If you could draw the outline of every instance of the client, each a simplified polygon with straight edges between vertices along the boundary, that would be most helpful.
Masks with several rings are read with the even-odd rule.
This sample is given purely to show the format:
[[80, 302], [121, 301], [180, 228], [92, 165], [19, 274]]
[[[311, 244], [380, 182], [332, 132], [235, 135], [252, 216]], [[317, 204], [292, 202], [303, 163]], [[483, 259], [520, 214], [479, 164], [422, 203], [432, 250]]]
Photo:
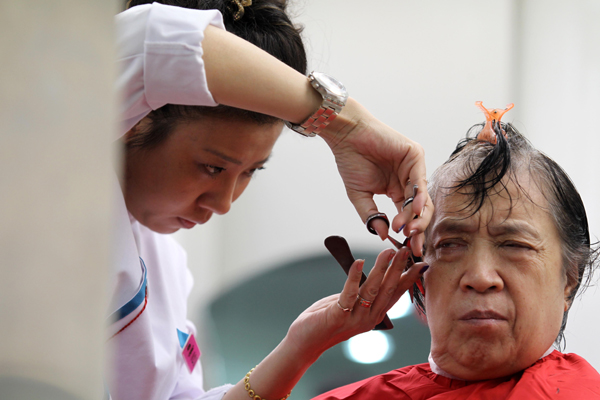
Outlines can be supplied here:
[[512, 125], [499, 122], [503, 110], [486, 110], [487, 122], [473, 127], [445, 163], [434, 172], [428, 189], [435, 206], [433, 218], [426, 232], [424, 260], [431, 266], [412, 290], [417, 308], [426, 316], [432, 339], [428, 363], [405, 367], [330, 391], [316, 398], [320, 400], [353, 399], [475, 399], [600, 398], [600, 374], [579, 355], [560, 352], [569, 310], [578, 291], [589, 284], [597, 260], [596, 251], [591, 245], [586, 213], [582, 200], [570, 179], [558, 164], [534, 148]]

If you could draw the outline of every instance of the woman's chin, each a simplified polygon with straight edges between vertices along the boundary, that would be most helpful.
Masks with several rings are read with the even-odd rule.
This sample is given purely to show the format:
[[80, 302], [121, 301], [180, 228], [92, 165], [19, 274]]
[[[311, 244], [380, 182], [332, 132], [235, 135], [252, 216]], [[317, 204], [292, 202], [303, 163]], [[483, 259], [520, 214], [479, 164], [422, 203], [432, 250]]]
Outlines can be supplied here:
[[176, 232], [183, 228], [184, 228], [178, 218], [171, 218], [167, 219], [149, 219], [145, 221], [138, 221], [149, 229], [157, 233], [162, 234], [171, 234]]

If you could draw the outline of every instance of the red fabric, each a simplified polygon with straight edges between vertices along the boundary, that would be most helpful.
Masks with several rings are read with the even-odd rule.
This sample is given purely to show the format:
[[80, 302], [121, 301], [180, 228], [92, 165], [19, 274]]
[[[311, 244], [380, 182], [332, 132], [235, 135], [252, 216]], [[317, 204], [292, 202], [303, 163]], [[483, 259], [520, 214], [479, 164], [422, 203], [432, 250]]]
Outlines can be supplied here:
[[555, 351], [522, 372], [509, 377], [486, 381], [470, 382], [450, 379], [433, 373], [428, 363], [410, 366], [372, 377], [331, 391], [317, 397], [312, 400], [401, 400], [412, 400], [431, 399], [435, 400], [466, 399], [470, 400], [483, 399], [508, 399], [512, 400], [531, 399], [574, 399], [579, 400], [600, 399], [600, 375], [587, 361], [575, 354], [565, 354]]

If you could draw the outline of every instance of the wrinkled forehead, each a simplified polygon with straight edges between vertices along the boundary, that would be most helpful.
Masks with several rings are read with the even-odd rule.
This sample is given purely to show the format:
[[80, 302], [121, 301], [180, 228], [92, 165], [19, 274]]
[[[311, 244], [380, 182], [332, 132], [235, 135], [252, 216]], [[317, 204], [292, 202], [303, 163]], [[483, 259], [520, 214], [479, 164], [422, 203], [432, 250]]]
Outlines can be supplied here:
[[478, 224], [490, 224], [501, 225], [511, 221], [526, 221], [542, 218], [550, 218], [549, 205], [538, 182], [534, 179], [528, 171], [524, 170], [506, 175], [501, 182], [488, 190], [481, 201], [476, 201], [474, 194], [478, 189], [470, 185], [460, 189], [455, 189], [464, 177], [464, 172], [455, 170], [449, 170], [442, 174], [438, 174], [431, 183], [429, 189], [435, 208], [430, 228], [442, 219], [459, 221], [476, 218]]

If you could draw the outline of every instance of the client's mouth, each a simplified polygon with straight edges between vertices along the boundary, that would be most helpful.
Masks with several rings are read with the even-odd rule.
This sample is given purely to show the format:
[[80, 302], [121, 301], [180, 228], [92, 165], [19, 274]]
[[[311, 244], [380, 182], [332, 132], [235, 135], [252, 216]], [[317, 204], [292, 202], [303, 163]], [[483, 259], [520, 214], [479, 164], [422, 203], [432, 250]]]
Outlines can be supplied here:
[[466, 313], [459, 318], [461, 320], [507, 320], [507, 318], [501, 314], [495, 311], [491, 310], [473, 310]]

